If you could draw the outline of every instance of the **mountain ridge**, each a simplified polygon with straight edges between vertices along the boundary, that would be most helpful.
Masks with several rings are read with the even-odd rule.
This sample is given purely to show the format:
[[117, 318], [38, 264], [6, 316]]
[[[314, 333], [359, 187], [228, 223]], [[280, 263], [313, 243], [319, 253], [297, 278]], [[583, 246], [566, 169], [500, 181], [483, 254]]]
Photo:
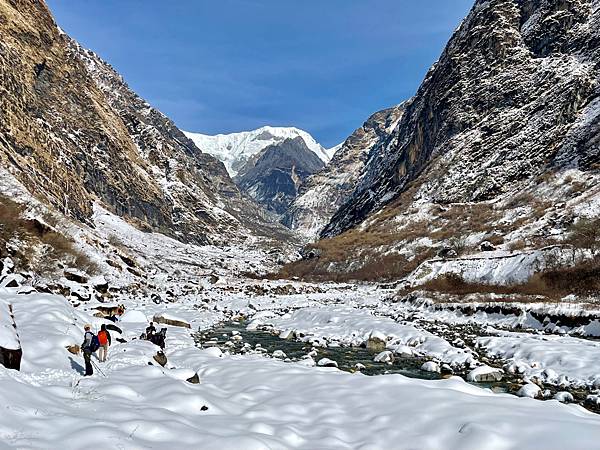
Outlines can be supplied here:
[[279, 143], [268, 146], [252, 157], [241, 169], [239, 173], [234, 179], [240, 188], [268, 210], [280, 215], [284, 214], [298, 194], [299, 189], [307, 178], [324, 167], [323, 161], [306, 146], [304, 139], [299, 136], [292, 139], [288, 138]]
[[239, 192], [221, 162], [200, 150], [165, 116], [128, 88], [122, 76], [94, 53], [84, 49], [58, 28], [45, 4], [41, 2], [0, 2], [2, 40], [0, 44], [1, 112], [0, 119], [0, 163], [28, 190], [65, 215], [90, 224], [96, 202], [145, 229], [162, 232], [170, 236], [203, 244], [245, 240], [249, 234], [290, 237], [285, 229], [272, 222], [268, 214]]
[[307, 132], [295, 127], [284, 127], [264, 126], [253, 130], [225, 134], [209, 135], [187, 131], [183, 133], [188, 137], [202, 150], [216, 157], [223, 162], [232, 177], [236, 176], [240, 170], [248, 160], [268, 146], [280, 143], [289, 138], [301, 137], [309, 149], [319, 157], [325, 164], [329, 162], [337, 146], [327, 150], [320, 144]]
[[337, 148], [332, 160], [322, 169], [310, 177], [303, 183], [297, 196], [286, 212], [282, 219], [282, 223], [310, 238], [315, 238], [327, 224], [334, 214], [349, 198], [360, 177], [371, 152], [376, 152], [378, 147], [388, 138], [402, 116], [405, 104], [401, 104], [377, 112], [372, 115], [341, 144]]

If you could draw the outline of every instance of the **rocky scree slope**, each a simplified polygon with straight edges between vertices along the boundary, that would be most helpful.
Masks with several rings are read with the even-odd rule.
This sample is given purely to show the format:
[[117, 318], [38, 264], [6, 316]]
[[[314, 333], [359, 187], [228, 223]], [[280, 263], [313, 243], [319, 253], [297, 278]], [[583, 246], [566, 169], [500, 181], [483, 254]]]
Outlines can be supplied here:
[[322, 255], [314, 260], [300, 262], [289, 274], [318, 274], [372, 279], [404, 277], [425, 259], [448, 254], [460, 255], [494, 248], [506, 252], [528, 251], [562, 243], [571, 224], [583, 218], [599, 216], [600, 195], [600, 5], [598, 1], [573, 0], [563, 1], [490, 0], [476, 2], [472, 10], [454, 34], [438, 61], [430, 70], [415, 96], [405, 104], [405, 112], [389, 138], [370, 155], [356, 189], [324, 229], [312, 255]]
[[269, 146], [254, 156], [243, 166], [234, 180], [243, 191], [269, 210], [279, 215], [283, 214], [297, 195], [301, 184], [310, 176], [324, 167], [323, 161], [312, 151], [308, 148], [301, 136], [293, 139], [287, 139], [280, 143]]
[[91, 52], [84, 50], [59, 30], [45, 3], [24, 1], [0, 2], [0, 82], [0, 164], [32, 193], [66, 215], [90, 224], [94, 203], [99, 202], [117, 214], [127, 218], [141, 228], [151, 229], [200, 243], [218, 242], [249, 234], [241, 231], [251, 226], [253, 232], [274, 235], [286, 232], [264, 220], [265, 213], [243, 197], [220, 162], [202, 152], [166, 117], [133, 93], [113, 69]]
[[404, 106], [402, 104], [375, 113], [342, 144], [326, 167], [310, 177], [301, 185], [298, 197], [292, 203], [282, 219], [282, 223], [294, 230], [298, 231], [311, 238], [316, 237], [329, 221], [337, 210], [347, 201], [354, 190], [363, 173], [364, 166], [372, 152], [376, 152], [381, 145], [385, 142], [403, 114]]

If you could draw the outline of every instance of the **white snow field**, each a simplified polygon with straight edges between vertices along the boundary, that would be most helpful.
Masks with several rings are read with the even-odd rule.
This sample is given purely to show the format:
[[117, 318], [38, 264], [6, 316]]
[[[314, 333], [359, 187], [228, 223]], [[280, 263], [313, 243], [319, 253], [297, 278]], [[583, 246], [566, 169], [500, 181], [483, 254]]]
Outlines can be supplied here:
[[[34, 293], [24, 288], [1, 288], [0, 304], [12, 304], [23, 355], [21, 372], [0, 368], [0, 395], [4, 412], [0, 417], [0, 448], [107, 448], [306, 449], [327, 448], [390, 449], [594, 449], [600, 440], [600, 417], [579, 406], [499, 394], [473, 386], [457, 377], [436, 381], [417, 380], [398, 375], [369, 376], [344, 372], [335, 368], [311, 367], [256, 355], [232, 356], [216, 348], [200, 349], [195, 346], [191, 334], [243, 312], [264, 323], [270, 321], [279, 328], [303, 330], [323, 339], [346, 341], [385, 336], [393, 348], [395, 340], [416, 337], [424, 353], [439, 346], [453, 356], [458, 354], [448, 342], [415, 326], [399, 324], [388, 318], [378, 318], [368, 310], [384, 293], [370, 288], [348, 289], [338, 286], [327, 292], [278, 296], [242, 294], [239, 290], [205, 292], [203, 297], [160, 306], [141, 297], [125, 299], [130, 321], [119, 321], [126, 344], [114, 341], [120, 335], [114, 331], [108, 359], [92, 377], [82, 378], [83, 357], [69, 353], [65, 346], [81, 343], [83, 324], [89, 322], [96, 331], [105, 320], [91, 316], [95, 302], [76, 308], [62, 296]], [[163, 311], [192, 324], [192, 329], [168, 326], [166, 353], [169, 363], [162, 369], [152, 358], [159, 347], [136, 339], [147, 324], [143, 320]], [[195, 373], [199, 375], [200, 385], [184, 381]], [[231, 286], [244, 287], [243, 282], [231, 281]], [[218, 302], [204, 302], [218, 296]], [[354, 307], [339, 306], [342, 301]]]
[[477, 339], [478, 346], [485, 349], [489, 355], [501, 357], [509, 363], [511, 368], [530, 377], [538, 377], [545, 380], [563, 385], [581, 385], [600, 386], [600, 369], [598, 364], [600, 356], [600, 342], [594, 341], [588, 341], [568, 336], [552, 335], [535, 335], [511, 332], [498, 332], [498, 336], [482, 337]]

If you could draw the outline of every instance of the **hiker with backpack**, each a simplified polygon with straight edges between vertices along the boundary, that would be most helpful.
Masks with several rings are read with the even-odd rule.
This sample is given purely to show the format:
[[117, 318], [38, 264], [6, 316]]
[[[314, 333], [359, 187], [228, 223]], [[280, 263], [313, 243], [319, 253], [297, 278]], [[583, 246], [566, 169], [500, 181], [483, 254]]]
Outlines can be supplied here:
[[145, 339], [147, 340], [151, 340], [151, 339], [154, 335], [156, 333], [156, 329], [153, 324], [153, 322], [149, 322], [149, 326], [147, 328], [146, 326], [145, 335]]
[[99, 348], [99, 362], [106, 362], [108, 352], [108, 348], [111, 344], [111, 338], [110, 334], [107, 329], [105, 324], [101, 324], [101, 329], [98, 334], [98, 339], [100, 347]]
[[98, 350], [99, 346], [100, 346], [98, 338], [91, 330], [91, 325], [87, 323], [84, 327], [84, 340], [81, 346], [83, 353], [85, 364], [85, 372], [84, 376], [89, 376], [93, 375], [93, 371], [91, 359], [92, 353]]

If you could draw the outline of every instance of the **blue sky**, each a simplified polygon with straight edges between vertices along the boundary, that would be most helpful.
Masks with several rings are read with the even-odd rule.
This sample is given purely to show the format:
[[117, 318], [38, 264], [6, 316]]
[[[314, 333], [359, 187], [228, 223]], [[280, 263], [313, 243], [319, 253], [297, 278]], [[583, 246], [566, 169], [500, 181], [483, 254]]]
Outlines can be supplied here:
[[135, 91], [174, 120], [180, 128], [209, 134], [226, 133], [257, 128], [264, 125], [295, 126], [308, 131], [325, 146], [332, 146], [342, 141], [373, 112], [398, 103], [413, 95], [431, 64], [436, 61], [451, 34], [472, 5], [473, 0], [182, 0], [165, 1], [144, 0], [47, 0], [58, 23], [65, 31], [113, 65]]

